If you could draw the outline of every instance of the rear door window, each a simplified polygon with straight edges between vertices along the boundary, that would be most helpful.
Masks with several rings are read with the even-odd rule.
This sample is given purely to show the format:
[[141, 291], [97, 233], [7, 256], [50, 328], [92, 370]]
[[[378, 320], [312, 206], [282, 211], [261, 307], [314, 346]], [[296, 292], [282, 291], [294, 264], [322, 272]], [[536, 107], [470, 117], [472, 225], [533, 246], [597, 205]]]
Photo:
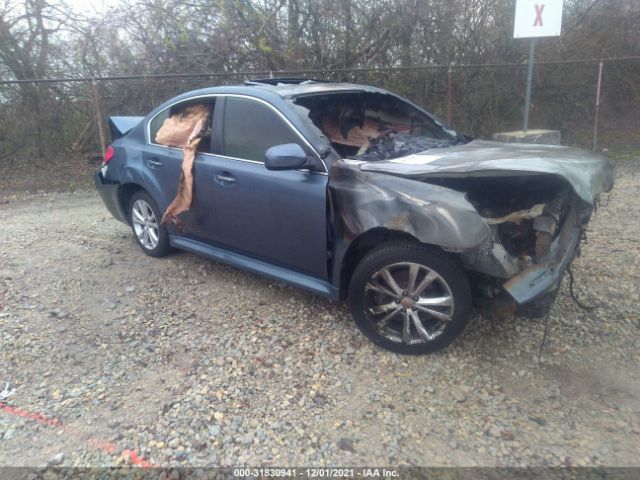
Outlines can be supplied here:
[[165, 121], [170, 117], [171, 108], [167, 108], [156, 115], [151, 121], [149, 125], [150, 141], [152, 143], [156, 143], [155, 139], [158, 132], [162, 126]]
[[257, 101], [239, 97], [227, 97], [225, 103], [223, 125], [223, 155], [235, 158], [255, 161], [263, 163], [266, 150], [273, 146], [290, 143], [296, 143], [304, 147], [300, 138], [284, 120], [271, 108]]
[[178, 103], [158, 113], [149, 123], [149, 135], [151, 143], [163, 145], [162, 143], [158, 142], [156, 138], [159, 131], [165, 123], [172, 116], [180, 116], [189, 106], [204, 106], [209, 109], [209, 113], [207, 121], [206, 129], [198, 146], [197, 151], [202, 152], [212, 153], [212, 146], [211, 142], [212, 134], [212, 122], [215, 97], [209, 98], [201, 98]]

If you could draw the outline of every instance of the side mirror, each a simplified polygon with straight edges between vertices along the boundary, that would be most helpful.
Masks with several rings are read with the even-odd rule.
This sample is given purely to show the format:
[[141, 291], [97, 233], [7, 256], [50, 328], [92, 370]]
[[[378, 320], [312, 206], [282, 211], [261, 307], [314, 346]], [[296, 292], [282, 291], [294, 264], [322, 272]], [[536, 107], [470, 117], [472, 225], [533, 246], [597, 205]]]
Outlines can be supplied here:
[[270, 170], [292, 170], [309, 167], [309, 164], [306, 152], [298, 144], [292, 143], [287, 144], [277, 145], [268, 149], [265, 153], [265, 167]]

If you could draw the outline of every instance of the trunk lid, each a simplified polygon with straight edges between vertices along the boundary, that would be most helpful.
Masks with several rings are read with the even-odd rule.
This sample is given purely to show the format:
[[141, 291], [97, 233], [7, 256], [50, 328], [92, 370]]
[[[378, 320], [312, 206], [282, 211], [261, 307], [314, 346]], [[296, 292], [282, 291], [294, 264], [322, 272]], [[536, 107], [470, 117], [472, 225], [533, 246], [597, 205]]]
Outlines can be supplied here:
[[110, 116], [108, 122], [112, 141], [124, 136], [132, 129], [140, 123], [145, 117], [131, 116]]

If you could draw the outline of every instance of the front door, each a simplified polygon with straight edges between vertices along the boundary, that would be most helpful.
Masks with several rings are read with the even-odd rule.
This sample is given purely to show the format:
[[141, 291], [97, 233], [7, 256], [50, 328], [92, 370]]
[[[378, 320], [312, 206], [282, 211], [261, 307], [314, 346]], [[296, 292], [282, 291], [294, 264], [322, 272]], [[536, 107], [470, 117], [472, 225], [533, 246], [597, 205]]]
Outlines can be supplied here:
[[222, 115], [218, 112], [217, 118], [222, 118], [222, 127], [219, 131], [221, 153], [214, 162], [213, 177], [216, 186], [215, 195], [216, 210], [221, 231], [220, 242], [232, 249], [324, 279], [327, 278], [326, 190], [328, 177], [325, 172], [316, 172], [299, 170], [283, 171], [269, 171], [264, 165], [264, 153], [271, 146], [296, 142], [312, 155], [311, 149], [273, 107], [249, 98], [229, 96], [225, 98]]

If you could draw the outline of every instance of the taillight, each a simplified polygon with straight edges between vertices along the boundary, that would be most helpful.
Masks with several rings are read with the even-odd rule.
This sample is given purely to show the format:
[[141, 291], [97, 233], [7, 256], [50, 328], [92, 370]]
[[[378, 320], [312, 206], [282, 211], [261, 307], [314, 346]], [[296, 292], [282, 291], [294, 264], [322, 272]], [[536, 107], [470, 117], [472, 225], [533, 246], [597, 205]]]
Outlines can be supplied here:
[[106, 150], [105, 149], [104, 160], [103, 165], [104, 165], [108, 164], [110, 160], [114, 157], [115, 153], [115, 149], [111, 146], [108, 146]]

